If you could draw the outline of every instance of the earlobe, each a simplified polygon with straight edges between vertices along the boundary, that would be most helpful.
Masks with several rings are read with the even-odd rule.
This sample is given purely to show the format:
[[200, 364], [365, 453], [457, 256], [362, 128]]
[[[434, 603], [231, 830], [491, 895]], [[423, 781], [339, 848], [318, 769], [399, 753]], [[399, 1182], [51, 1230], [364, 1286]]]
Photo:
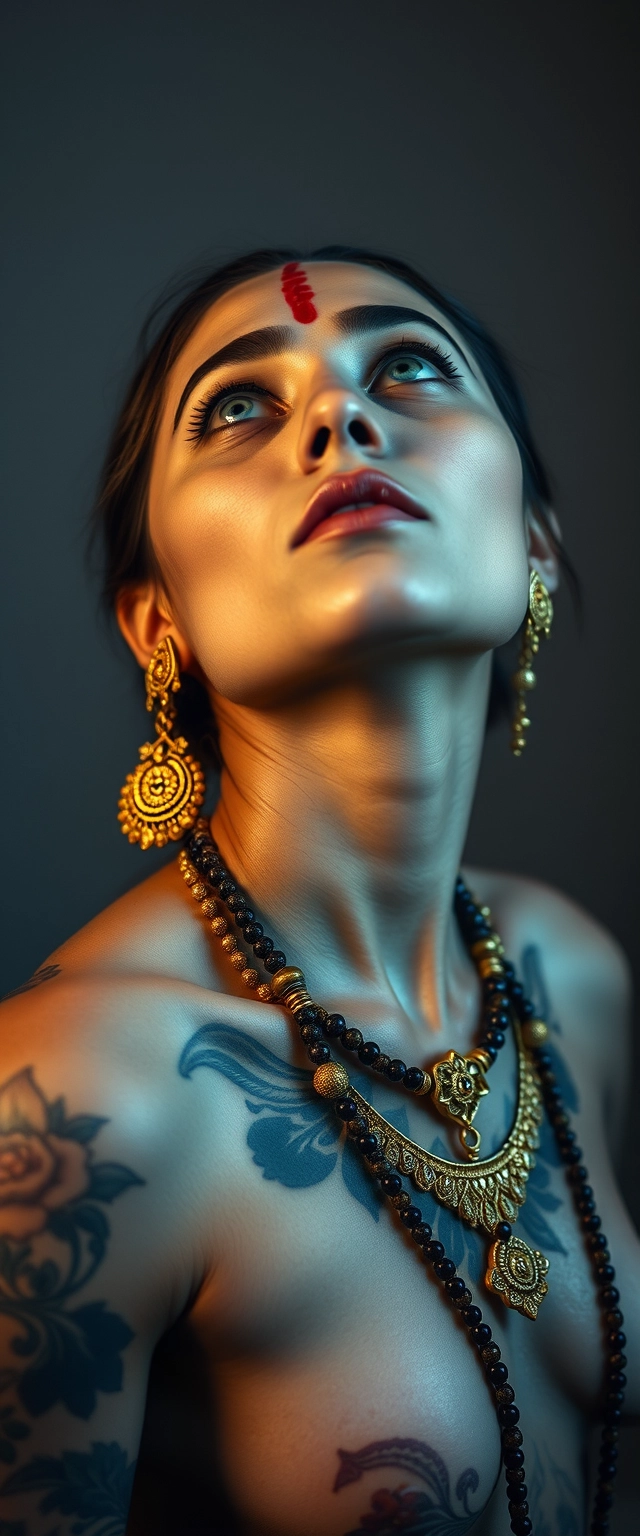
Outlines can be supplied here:
[[174, 622], [165, 598], [154, 585], [148, 584], [140, 587], [125, 587], [116, 600], [115, 609], [117, 621], [122, 634], [141, 667], [145, 670], [158, 644], [168, 635], [173, 641], [178, 654], [181, 671], [193, 669], [193, 658], [190, 648]]
[[546, 509], [545, 514], [549, 527], [546, 527], [534, 508], [528, 506], [526, 513], [526, 526], [529, 561], [531, 569], [538, 572], [549, 592], [555, 592], [559, 584], [559, 562], [556, 550], [561, 541], [561, 531], [556, 517], [551, 509]]

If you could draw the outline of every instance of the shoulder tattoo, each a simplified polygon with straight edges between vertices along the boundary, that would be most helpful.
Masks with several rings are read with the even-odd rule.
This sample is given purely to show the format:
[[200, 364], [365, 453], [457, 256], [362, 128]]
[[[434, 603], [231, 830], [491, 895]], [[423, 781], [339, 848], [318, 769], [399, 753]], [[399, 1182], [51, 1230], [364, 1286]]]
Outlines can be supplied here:
[[[121, 1163], [94, 1160], [93, 1144], [106, 1120], [94, 1114], [68, 1115], [63, 1098], [48, 1101], [29, 1066], [0, 1085], [0, 1315], [5, 1346], [0, 1363], [0, 1464], [12, 1467], [31, 1431], [31, 1421], [59, 1404], [80, 1419], [87, 1420], [95, 1409], [99, 1393], [121, 1391], [123, 1376], [122, 1353], [134, 1338], [130, 1326], [102, 1300], [83, 1301], [80, 1294], [101, 1266], [109, 1247], [110, 1227], [104, 1207], [144, 1180]], [[0, 1492], [9, 1493], [6, 1481]]]

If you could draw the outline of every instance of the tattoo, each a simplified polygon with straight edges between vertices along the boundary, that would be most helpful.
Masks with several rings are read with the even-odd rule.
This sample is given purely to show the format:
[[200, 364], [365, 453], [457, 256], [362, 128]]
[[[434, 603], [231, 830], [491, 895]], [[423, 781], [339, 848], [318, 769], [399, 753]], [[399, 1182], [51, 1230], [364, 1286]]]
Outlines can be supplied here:
[[408, 1536], [462, 1536], [478, 1518], [480, 1510], [469, 1510], [469, 1495], [477, 1491], [479, 1480], [477, 1471], [470, 1466], [461, 1474], [456, 1485], [455, 1496], [463, 1511], [456, 1511], [452, 1506], [448, 1471], [441, 1457], [427, 1444], [418, 1440], [396, 1438], [372, 1443], [355, 1452], [338, 1449], [340, 1465], [334, 1484], [334, 1493], [360, 1479], [363, 1475], [379, 1468], [398, 1468], [426, 1486], [426, 1490], [408, 1488], [405, 1481], [394, 1490], [382, 1488], [373, 1494], [369, 1510], [361, 1516], [359, 1526], [345, 1536], [355, 1536], [364, 1531], [386, 1536], [402, 1530]]
[[[136, 1462], [129, 1463], [126, 1451], [116, 1443], [94, 1442], [89, 1453], [68, 1451], [58, 1458], [51, 1456], [38, 1456], [8, 1477], [0, 1490], [0, 1496], [15, 1496], [20, 1494], [45, 1491], [37, 1506], [43, 1515], [56, 1511], [65, 1516], [76, 1516], [78, 1521], [71, 1530], [82, 1536], [124, 1536]], [[23, 1536], [24, 1528], [21, 1522], [18, 1526], [6, 1525], [7, 1535], [15, 1530], [15, 1536]], [[5, 1532], [5, 1523], [0, 1521], [0, 1536]]]
[[[0, 998], [0, 1002], [4, 1002], [29, 991], [47, 981], [52, 979], [61, 973], [61, 967], [57, 964], [51, 964], [40, 967], [28, 980], [11, 990]], [[0, 1536], [2, 1536], [1, 1527], [0, 1528]]]
[[[255, 1119], [247, 1134], [247, 1144], [264, 1178], [290, 1188], [312, 1187], [326, 1179], [338, 1165], [348, 1191], [378, 1221], [383, 1198], [374, 1180], [368, 1176], [353, 1146], [346, 1140], [332, 1110], [313, 1092], [311, 1071], [292, 1066], [241, 1029], [212, 1022], [199, 1029], [184, 1046], [178, 1065], [180, 1074], [188, 1079], [197, 1068], [207, 1067], [220, 1073], [244, 1092], [247, 1109]], [[565, 1249], [546, 1218], [564, 1202], [550, 1189], [551, 1170], [561, 1167], [555, 1139], [546, 1120], [541, 1125], [540, 1145], [527, 1187], [527, 1199], [518, 1219], [529, 1237], [545, 1251], [564, 1253]], [[486, 1244], [476, 1229], [468, 1227], [426, 1192], [421, 1192], [418, 1204], [456, 1266], [466, 1263], [471, 1282], [481, 1283], [486, 1267]], [[554, 1062], [569, 1107], [576, 1108], [578, 1098], [558, 1051], [553, 1050]], [[399, 1104], [391, 1110], [385, 1102], [383, 1113], [403, 1135], [411, 1134], [405, 1105]], [[363, 1075], [351, 1073], [353, 1082], [375, 1104], [377, 1084]], [[451, 1155], [438, 1134], [428, 1149], [445, 1159]], [[513, 1104], [505, 1098], [505, 1126], [513, 1121]]]
[[[540, 1144], [527, 1186], [527, 1200], [519, 1215], [519, 1222], [530, 1239], [544, 1251], [566, 1253], [565, 1249], [546, 1216], [564, 1204], [564, 1198], [551, 1192], [551, 1170], [562, 1168], [555, 1137], [545, 1115], [540, 1128]], [[537, 1015], [545, 1021], [557, 1036], [562, 1033], [560, 1024], [554, 1020], [552, 1006], [539, 947], [532, 944], [525, 947], [521, 959], [521, 967], [526, 991], [535, 1006]], [[579, 1097], [575, 1084], [564, 1059], [556, 1045], [549, 1042], [546, 1047], [552, 1058], [553, 1068], [567, 1108], [574, 1113], [579, 1112]]]
[[21, 1414], [37, 1417], [59, 1403], [78, 1418], [87, 1419], [96, 1406], [98, 1392], [117, 1392], [122, 1388], [123, 1368], [121, 1353], [134, 1337], [129, 1325], [102, 1300], [68, 1306], [97, 1271], [105, 1256], [111, 1229], [102, 1207], [144, 1180], [119, 1162], [94, 1162], [91, 1144], [107, 1120], [95, 1115], [67, 1116], [64, 1100], [47, 1101], [28, 1067], [0, 1086], [0, 1313], [10, 1329], [5, 1368], [0, 1370], [0, 1397], [10, 1394], [10, 1404], [0, 1405], [0, 1460], [12, 1465], [17, 1457], [16, 1443], [31, 1433]]
[[350, 1194], [364, 1206], [377, 1222], [383, 1197], [367, 1174], [354, 1148], [341, 1137], [342, 1129], [332, 1110], [319, 1099], [312, 1086], [313, 1072], [292, 1066], [243, 1031], [227, 1025], [211, 1023], [198, 1030], [186, 1044], [179, 1061], [179, 1072], [187, 1079], [198, 1066], [212, 1068], [240, 1087], [246, 1095], [246, 1107], [255, 1119], [247, 1134], [247, 1142], [255, 1164], [263, 1170], [263, 1177], [291, 1188], [312, 1187], [327, 1178], [339, 1163], [343, 1180]]
[[580, 1492], [573, 1480], [551, 1455], [546, 1445], [533, 1444], [532, 1470], [528, 1478], [530, 1512], [536, 1536], [579, 1536], [583, 1528]]

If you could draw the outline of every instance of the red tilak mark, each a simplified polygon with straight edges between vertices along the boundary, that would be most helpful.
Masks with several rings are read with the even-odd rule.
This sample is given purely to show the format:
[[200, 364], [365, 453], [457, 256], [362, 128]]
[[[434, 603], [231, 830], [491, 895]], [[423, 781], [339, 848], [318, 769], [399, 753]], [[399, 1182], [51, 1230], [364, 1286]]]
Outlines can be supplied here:
[[311, 287], [308, 282], [306, 273], [297, 262], [289, 262], [282, 268], [282, 281], [281, 286], [283, 295], [292, 312], [295, 319], [302, 324], [312, 323], [317, 317], [317, 311], [312, 301], [315, 296]]

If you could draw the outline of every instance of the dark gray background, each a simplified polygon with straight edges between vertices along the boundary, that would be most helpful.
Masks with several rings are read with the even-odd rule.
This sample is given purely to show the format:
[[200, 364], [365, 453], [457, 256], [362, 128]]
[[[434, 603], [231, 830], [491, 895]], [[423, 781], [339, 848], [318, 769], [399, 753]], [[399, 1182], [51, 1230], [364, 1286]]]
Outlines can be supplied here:
[[[134, 668], [97, 618], [97, 593], [83, 565], [84, 528], [105, 436], [123, 385], [136, 332], [156, 293], [175, 272], [261, 244], [367, 243], [406, 256], [481, 313], [515, 359], [557, 488], [557, 510], [585, 589], [586, 624], [580, 635], [561, 595], [553, 638], [541, 659], [530, 744], [522, 762], [511, 761], [504, 730], [488, 744], [469, 843], [470, 858], [555, 882], [609, 925], [633, 958], [637, 928], [638, 591], [638, 230], [637, 226], [638, 10], [634, 4], [466, 0], [339, 0], [320, 5], [283, 0], [81, 3], [15, 0], [2, 11], [7, 158], [3, 205], [7, 221], [5, 427], [7, 486], [4, 519], [2, 831], [7, 860], [2, 892], [2, 988], [18, 984], [61, 940], [153, 867], [155, 858], [125, 844], [115, 818], [118, 789], [148, 728]], [[638, 1163], [629, 1132], [622, 1176], [627, 1199], [639, 1217]]]

